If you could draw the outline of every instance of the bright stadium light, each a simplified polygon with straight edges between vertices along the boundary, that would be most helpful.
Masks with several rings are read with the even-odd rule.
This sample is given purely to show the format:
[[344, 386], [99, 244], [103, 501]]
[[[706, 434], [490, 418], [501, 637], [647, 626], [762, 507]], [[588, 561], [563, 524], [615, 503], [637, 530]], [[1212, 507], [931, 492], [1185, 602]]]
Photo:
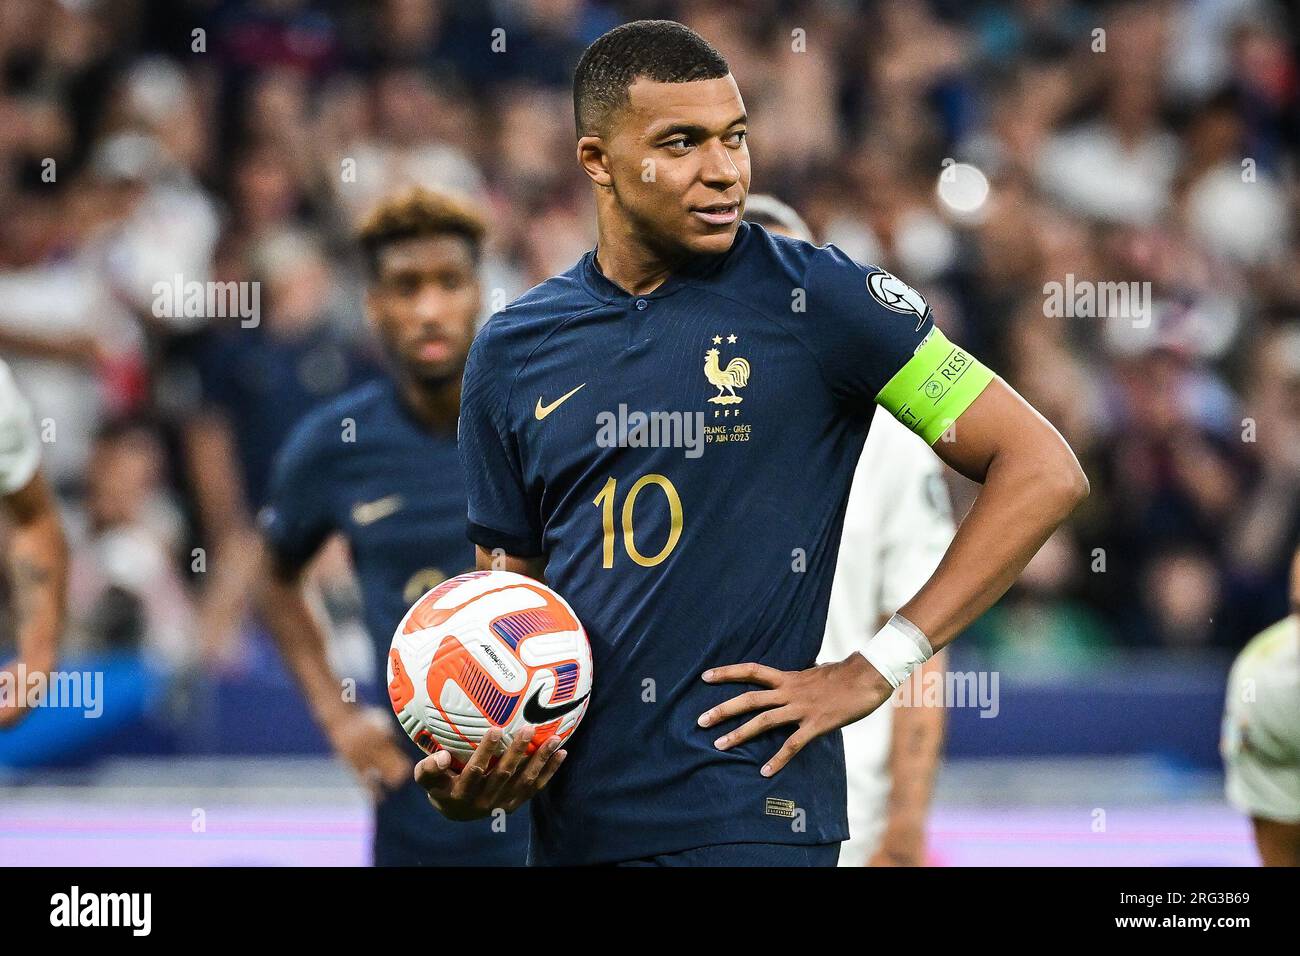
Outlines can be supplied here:
[[981, 170], [967, 163], [948, 163], [938, 177], [937, 190], [938, 197], [947, 209], [959, 217], [968, 218], [978, 214], [985, 203], [989, 193], [989, 181]]

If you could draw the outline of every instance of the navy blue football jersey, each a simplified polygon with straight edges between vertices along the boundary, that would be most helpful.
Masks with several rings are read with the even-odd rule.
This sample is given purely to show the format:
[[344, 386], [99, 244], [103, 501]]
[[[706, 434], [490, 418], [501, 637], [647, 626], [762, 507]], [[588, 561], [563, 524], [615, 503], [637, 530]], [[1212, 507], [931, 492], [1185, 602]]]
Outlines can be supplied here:
[[[259, 515], [264, 537], [281, 562], [293, 568], [307, 562], [331, 533], [341, 533], [348, 543], [363, 597], [365, 621], [374, 651], [367, 702], [391, 710], [385, 690], [386, 662], [393, 632], [410, 606], [436, 583], [473, 568], [473, 548], [465, 538], [466, 501], [463, 476], [454, 435], [435, 435], [409, 413], [392, 381], [378, 381], [353, 389], [311, 413], [295, 429], [276, 459], [267, 507]], [[377, 857], [430, 864], [522, 865], [526, 858], [529, 822], [524, 812], [509, 816], [504, 832], [494, 832], [490, 819], [468, 823], [446, 821], [430, 804], [413, 781], [378, 809]], [[423, 756], [393, 720], [394, 733], [415, 762]]]
[[[700, 729], [699, 714], [754, 687], [704, 684], [701, 674], [712, 666], [755, 661], [784, 671], [811, 668], [821, 645], [848, 493], [878, 395], [908, 365], [920, 389], [890, 410], [916, 430], [932, 426], [965, 354], [946, 345], [920, 295], [884, 270], [859, 265], [833, 246], [817, 247], [743, 223], [728, 253], [696, 259], [650, 294], [630, 295], [602, 275], [590, 252], [573, 268], [533, 289], [490, 319], [472, 346], [462, 394], [460, 443], [467, 481], [470, 538], [482, 546], [521, 556], [546, 555], [545, 580], [571, 603], [591, 638], [595, 666], [590, 709], [570, 743], [567, 762], [533, 803], [532, 863], [575, 864], [628, 860], [709, 845], [746, 842], [820, 844], [847, 838], [844, 758], [838, 731], [814, 740], [771, 780], [758, 772], [795, 728], [785, 726], [723, 753], [712, 742], [753, 715]], [[923, 356], [945, 366], [918, 380], [913, 358]]]

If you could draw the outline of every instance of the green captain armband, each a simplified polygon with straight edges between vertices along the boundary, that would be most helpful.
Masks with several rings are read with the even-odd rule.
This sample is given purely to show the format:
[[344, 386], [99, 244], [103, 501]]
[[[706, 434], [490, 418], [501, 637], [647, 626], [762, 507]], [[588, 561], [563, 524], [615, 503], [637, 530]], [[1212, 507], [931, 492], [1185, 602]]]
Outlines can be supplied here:
[[937, 327], [931, 329], [908, 361], [877, 394], [876, 402], [932, 446], [982, 392], [995, 374], [964, 350], [952, 344]]

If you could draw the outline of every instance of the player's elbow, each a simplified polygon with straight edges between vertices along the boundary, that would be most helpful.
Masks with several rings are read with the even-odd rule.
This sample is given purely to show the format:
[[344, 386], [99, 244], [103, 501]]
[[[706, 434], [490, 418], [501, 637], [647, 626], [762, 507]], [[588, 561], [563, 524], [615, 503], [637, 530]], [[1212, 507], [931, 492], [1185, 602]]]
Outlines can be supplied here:
[[1080, 463], [1071, 454], [1071, 464], [1068, 470], [1067, 486], [1064, 495], [1068, 508], [1067, 513], [1074, 511], [1090, 494], [1090, 482]]
[[1056, 452], [1042, 461], [1035, 480], [1035, 486], [1046, 501], [1058, 521], [1063, 520], [1077, 508], [1090, 493], [1090, 484], [1085, 472], [1070, 448], [1062, 441]]

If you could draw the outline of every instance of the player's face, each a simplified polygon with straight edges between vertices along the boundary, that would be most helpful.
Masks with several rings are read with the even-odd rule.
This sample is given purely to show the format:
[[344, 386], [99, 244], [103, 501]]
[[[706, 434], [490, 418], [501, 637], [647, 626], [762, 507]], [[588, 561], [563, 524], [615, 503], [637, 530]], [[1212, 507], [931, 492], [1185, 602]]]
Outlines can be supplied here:
[[367, 313], [390, 357], [409, 375], [419, 381], [434, 383], [461, 376], [480, 306], [480, 286], [469, 242], [459, 236], [445, 235], [407, 239], [390, 244], [380, 252], [377, 277], [367, 292]]
[[750, 164], [746, 137], [747, 125], [744, 105], [733, 77], [681, 83], [662, 83], [640, 78], [629, 87], [629, 103], [615, 115], [605, 146], [607, 168], [618, 208], [626, 215], [629, 226], [650, 246], [696, 254], [726, 252], [735, 238], [750, 183]]

